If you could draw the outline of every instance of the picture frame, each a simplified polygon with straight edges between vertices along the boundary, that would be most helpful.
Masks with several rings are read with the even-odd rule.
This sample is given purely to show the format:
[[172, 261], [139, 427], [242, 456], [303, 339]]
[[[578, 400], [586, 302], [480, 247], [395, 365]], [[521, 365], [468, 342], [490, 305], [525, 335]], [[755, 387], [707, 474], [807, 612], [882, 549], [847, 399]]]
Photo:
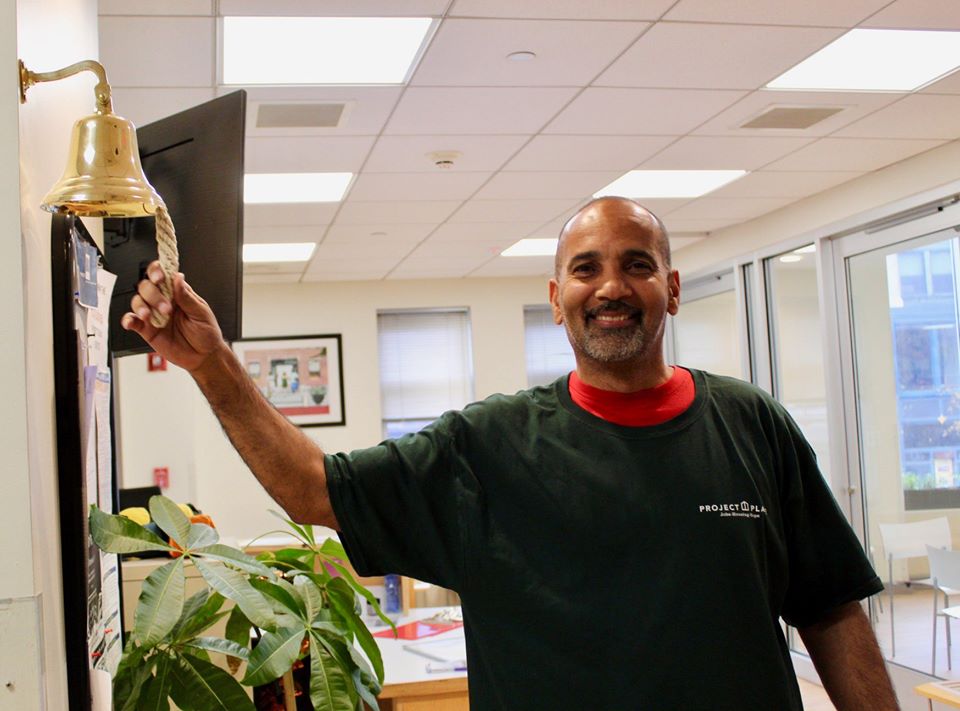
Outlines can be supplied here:
[[244, 369], [267, 400], [292, 422], [300, 427], [345, 426], [341, 337], [340, 333], [304, 336], [247, 338], [233, 342], [232, 347]]

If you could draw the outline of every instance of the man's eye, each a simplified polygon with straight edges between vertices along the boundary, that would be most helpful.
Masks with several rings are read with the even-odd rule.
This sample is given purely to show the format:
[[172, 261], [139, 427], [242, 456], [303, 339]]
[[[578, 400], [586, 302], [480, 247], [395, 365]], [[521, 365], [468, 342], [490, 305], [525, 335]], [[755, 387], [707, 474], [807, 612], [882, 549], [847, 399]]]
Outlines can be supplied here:
[[651, 271], [653, 268], [651, 264], [647, 262], [639, 261], [637, 262], [633, 262], [629, 264], [628, 268], [633, 271]]
[[573, 273], [578, 275], [582, 275], [592, 273], [593, 269], [592, 265], [586, 264], [581, 264], [573, 267], [572, 272]]

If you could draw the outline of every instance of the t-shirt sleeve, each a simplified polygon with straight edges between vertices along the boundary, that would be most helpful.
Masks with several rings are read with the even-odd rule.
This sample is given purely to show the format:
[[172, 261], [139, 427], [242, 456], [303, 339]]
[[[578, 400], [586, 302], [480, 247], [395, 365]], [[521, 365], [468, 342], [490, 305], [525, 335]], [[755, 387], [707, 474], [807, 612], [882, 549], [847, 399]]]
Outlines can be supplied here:
[[781, 615], [791, 626], [803, 627], [817, 621], [829, 610], [845, 603], [865, 598], [882, 590], [883, 586], [866, 556], [859, 540], [844, 516], [817, 465], [815, 454], [792, 419], [784, 411], [785, 425], [780, 444], [783, 463], [781, 494], [789, 567], [789, 581]]
[[456, 443], [457, 421], [455, 413], [449, 413], [425, 430], [363, 450], [326, 456], [327, 484], [333, 509], [341, 528], [340, 537], [352, 564], [360, 575], [401, 574], [456, 590], [460, 589], [463, 575], [463, 525], [465, 513], [462, 506], [464, 482], [469, 480], [469, 471], [458, 453]]

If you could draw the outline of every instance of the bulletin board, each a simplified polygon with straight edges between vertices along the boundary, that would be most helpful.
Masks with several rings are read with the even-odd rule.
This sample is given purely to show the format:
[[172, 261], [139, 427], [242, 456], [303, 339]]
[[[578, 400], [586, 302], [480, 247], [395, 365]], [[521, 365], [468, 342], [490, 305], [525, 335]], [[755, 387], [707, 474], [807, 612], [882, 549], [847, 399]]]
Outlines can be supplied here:
[[90, 503], [112, 513], [116, 502], [111, 373], [108, 340], [109, 308], [115, 277], [104, 268], [102, 254], [78, 217], [57, 214], [53, 216], [51, 235], [51, 263], [57, 454], [67, 669], [70, 710], [89, 711], [97, 689], [108, 685], [122, 654], [119, 566], [116, 555], [100, 552], [89, 535], [87, 517]]

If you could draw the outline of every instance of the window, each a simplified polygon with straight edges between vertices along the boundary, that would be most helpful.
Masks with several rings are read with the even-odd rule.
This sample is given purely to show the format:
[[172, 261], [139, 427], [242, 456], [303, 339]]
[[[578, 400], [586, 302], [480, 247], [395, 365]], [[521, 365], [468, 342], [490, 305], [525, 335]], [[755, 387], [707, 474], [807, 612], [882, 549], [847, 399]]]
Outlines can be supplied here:
[[554, 323], [551, 306], [546, 305], [524, 306], [524, 321], [527, 381], [529, 387], [546, 385], [575, 369], [575, 358], [564, 327]]
[[473, 399], [473, 370], [469, 315], [466, 309], [391, 311], [378, 313], [378, 336], [383, 434], [387, 438], [395, 438], [407, 433], [417, 431], [448, 410], [462, 408]]

